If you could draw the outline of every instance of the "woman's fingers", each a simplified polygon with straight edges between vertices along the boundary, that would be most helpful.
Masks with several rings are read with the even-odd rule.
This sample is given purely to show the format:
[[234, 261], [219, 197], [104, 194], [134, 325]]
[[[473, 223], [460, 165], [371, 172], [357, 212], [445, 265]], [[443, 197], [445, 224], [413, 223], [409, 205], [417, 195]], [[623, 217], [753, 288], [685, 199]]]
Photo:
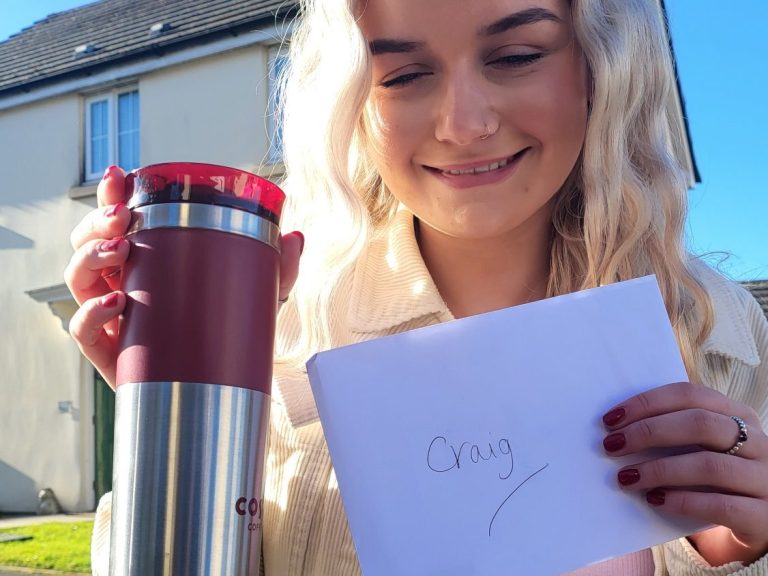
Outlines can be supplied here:
[[[615, 456], [621, 456], [653, 448], [677, 447], [694, 445], [717, 452], [723, 452], [734, 446], [739, 438], [740, 430], [739, 424], [732, 418], [723, 414], [700, 408], [692, 408], [646, 418], [613, 430], [603, 439], [604, 447], [607, 452]], [[748, 441], [743, 443], [738, 453], [743, 458], [754, 458], [768, 453], [768, 439], [757, 423], [747, 424], [748, 432]], [[745, 413], [746, 407], [741, 407], [740, 411]]]
[[125, 203], [127, 200], [125, 192], [125, 173], [119, 166], [109, 166], [106, 171], [97, 188], [97, 198], [99, 206], [109, 206], [121, 203]]
[[123, 293], [113, 291], [118, 287], [119, 279], [114, 273], [120, 270], [128, 256], [129, 244], [123, 237], [130, 222], [130, 211], [125, 205], [125, 172], [117, 166], [109, 166], [97, 188], [98, 209], [91, 212], [72, 231], [70, 239], [75, 252], [65, 271], [65, 281], [80, 307], [71, 319], [69, 327], [71, 334], [83, 353], [101, 373], [109, 384], [114, 388], [117, 353], [117, 340], [118, 318], [125, 306], [126, 298]]
[[[684, 382], [666, 385], [630, 398], [607, 412], [602, 419], [608, 431], [603, 443], [607, 454], [624, 456], [653, 448], [699, 446], [699, 451], [655, 459], [622, 468], [616, 477], [620, 485], [630, 491], [644, 491], [649, 504], [665, 512], [699, 520], [727, 528], [727, 533], [715, 528], [690, 537], [708, 550], [704, 557], [722, 559], [727, 563], [736, 558], [752, 561], [764, 555], [768, 547], [768, 487], [765, 482], [768, 472], [768, 438], [754, 409], [707, 387]], [[738, 443], [743, 442], [736, 454], [723, 454]], [[733, 416], [743, 419], [747, 427], [745, 439], [743, 429]]]
[[69, 327], [70, 333], [84, 355], [88, 358], [104, 377], [107, 382], [114, 388], [115, 384], [117, 352], [117, 330], [118, 318], [125, 306], [126, 300], [125, 295], [120, 292], [112, 292], [103, 296], [85, 301], [72, 317]]
[[706, 451], [700, 451], [679, 455], [659, 458], [624, 467], [617, 473], [617, 479], [620, 486], [629, 491], [649, 490], [660, 487], [704, 487], [713, 492], [729, 493], [760, 498], [768, 498], [768, 483], [764, 480], [768, 474], [768, 466], [763, 463], [734, 456]]
[[125, 234], [130, 220], [130, 212], [124, 203], [126, 199], [125, 188], [125, 174], [118, 166], [112, 166], [107, 169], [97, 188], [98, 209], [91, 212], [78, 224], [72, 232], [70, 238], [73, 248], [77, 249], [89, 240], [98, 239], [108, 239]]
[[722, 394], [706, 386], [684, 382], [665, 385], [635, 396], [608, 411], [603, 417], [604, 424], [610, 429], [616, 429], [647, 418], [686, 409], [699, 408], [727, 416], [738, 415], [749, 421], [754, 421], [755, 416], [752, 410], [750, 414], [743, 414], [745, 407]]
[[296, 231], [285, 235], [281, 238], [281, 258], [280, 271], [279, 294], [279, 300], [283, 301], [287, 298], [295, 283], [298, 276], [300, 259], [304, 246], [304, 235], [300, 232]]
[[110, 273], [124, 264], [128, 256], [129, 250], [129, 242], [124, 238], [119, 236], [110, 240], [91, 240], [87, 242], [77, 250], [71, 259], [65, 271], [65, 280], [77, 303], [82, 305], [85, 301], [104, 294], [112, 289], [104, 275]]
[[123, 204], [116, 204], [107, 207], [94, 210], [85, 216], [77, 225], [72, 232], [70, 238], [72, 247], [76, 250], [89, 241], [97, 239], [109, 239], [126, 234], [130, 220], [130, 210]]

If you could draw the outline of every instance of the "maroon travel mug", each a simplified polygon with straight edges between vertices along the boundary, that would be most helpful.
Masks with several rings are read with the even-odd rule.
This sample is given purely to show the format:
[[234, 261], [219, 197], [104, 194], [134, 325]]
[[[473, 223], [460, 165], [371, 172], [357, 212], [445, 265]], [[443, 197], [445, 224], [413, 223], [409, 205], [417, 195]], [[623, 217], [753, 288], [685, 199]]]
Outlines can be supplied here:
[[137, 169], [125, 178], [132, 218], [128, 233], [131, 251], [123, 271], [122, 287], [128, 299], [119, 330], [110, 572], [114, 574], [259, 574], [264, 463], [266, 450], [279, 274], [279, 219], [285, 195], [275, 184], [249, 173], [227, 167], [190, 163], [167, 163]]

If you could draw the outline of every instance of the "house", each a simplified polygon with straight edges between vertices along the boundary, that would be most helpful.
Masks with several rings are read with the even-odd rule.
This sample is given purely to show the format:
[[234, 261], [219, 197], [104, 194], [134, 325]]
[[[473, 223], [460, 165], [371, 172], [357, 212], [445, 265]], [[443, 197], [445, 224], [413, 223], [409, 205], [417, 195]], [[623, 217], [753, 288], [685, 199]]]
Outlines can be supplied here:
[[[113, 163], [128, 168], [168, 161], [201, 161], [238, 167], [271, 177], [280, 176], [280, 137], [274, 120], [275, 78], [285, 59], [282, 47], [297, 6], [293, 0], [102, 0], [71, 10], [51, 15], [0, 44], [0, 240], [0, 512], [34, 512], [39, 489], [52, 487], [66, 512], [93, 510], [99, 496], [111, 488], [113, 395], [67, 334], [68, 321], [77, 308], [61, 278], [72, 252], [67, 240], [72, 229], [96, 205], [95, 188], [105, 168]], [[693, 183], [696, 172], [689, 141], [674, 142]], [[682, 99], [676, 93], [676, 121], [685, 127]]]
[[768, 279], [764, 280], [756, 280], [742, 283], [745, 288], [750, 291], [761, 307], [767, 319], [768, 319]]
[[68, 241], [71, 228], [96, 205], [95, 188], [106, 167], [113, 163], [128, 168], [174, 160], [199, 161], [228, 165], [270, 176], [280, 175], [280, 152], [274, 124], [275, 74], [285, 59], [282, 48], [296, 4], [280, 0], [104, 0], [51, 15], [0, 44], [0, 267], [0, 512], [35, 512], [39, 489], [51, 487], [66, 511], [94, 510], [99, 495], [111, 488], [113, 396], [67, 334], [67, 324], [76, 307], [61, 278], [72, 251]]

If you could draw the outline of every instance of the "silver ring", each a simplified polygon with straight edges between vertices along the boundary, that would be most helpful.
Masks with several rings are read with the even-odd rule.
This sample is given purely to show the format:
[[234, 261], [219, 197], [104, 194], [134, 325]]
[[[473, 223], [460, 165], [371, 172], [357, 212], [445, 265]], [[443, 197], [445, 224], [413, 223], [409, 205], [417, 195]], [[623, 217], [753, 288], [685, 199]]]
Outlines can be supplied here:
[[489, 127], [487, 123], [484, 123], [485, 133], [484, 135], [479, 138], [482, 140], [486, 140], [491, 134], [490, 128]]
[[746, 422], [741, 418], [737, 416], [731, 416], [732, 419], [737, 423], [738, 427], [738, 436], [736, 441], [734, 445], [729, 449], [723, 452], [726, 454], [731, 455], [736, 454], [748, 439], [748, 430]]

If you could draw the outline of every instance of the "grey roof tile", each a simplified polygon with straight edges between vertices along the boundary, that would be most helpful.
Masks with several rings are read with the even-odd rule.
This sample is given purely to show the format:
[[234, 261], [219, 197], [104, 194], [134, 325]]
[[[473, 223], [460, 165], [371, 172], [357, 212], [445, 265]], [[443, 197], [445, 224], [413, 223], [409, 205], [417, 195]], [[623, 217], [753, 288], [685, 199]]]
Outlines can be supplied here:
[[756, 280], [758, 281], [743, 282], [742, 285], [749, 290], [761, 306], [766, 316], [768, 319], [768, 280]]
[[[53, 14], [16, 34], [0, 44], [0, 96], [26, 91], [39, 84], [54, 82], [73, 75], [85, 75], [121, 62], [144, 58], [152, 54], [161, 55], [195, 43], [201, 43], [257, 29], [266, 26], [295, 9], [297, 0], [101, 0], [75, 9]], [[168, 22], [171, 26], [170, 30], [154, 37], [150, 35], [150, 27], [157, 22]], [[76, 59], [73, 52], [76, 47], [87, 43], [94, 44], [95, 50]]]

